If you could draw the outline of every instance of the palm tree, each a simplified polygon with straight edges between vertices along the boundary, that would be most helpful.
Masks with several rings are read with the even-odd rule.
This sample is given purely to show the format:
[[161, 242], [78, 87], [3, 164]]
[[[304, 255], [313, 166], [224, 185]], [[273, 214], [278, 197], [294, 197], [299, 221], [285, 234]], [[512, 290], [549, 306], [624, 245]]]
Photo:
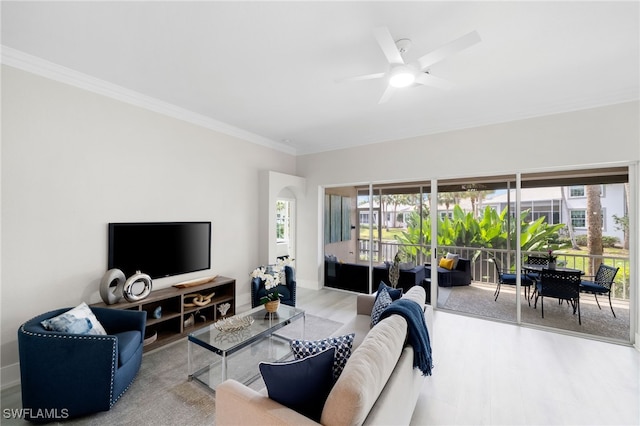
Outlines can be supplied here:
[[566, 226], [568, 231], [570, 240], [572, 245], [572, 249], [576, 250], [580, 250], [580, 248], [576, 241], [575, 235], [568, 207], [568, 203], [566, 193], [568, 189], [567, 187], [561, 187], [562, 202], [563, 216], [568, 219], [566, 221]]
[[602, 261], [600, 257], [603, 253], [602, 227], [603, 225], [601, 199], [600, 200], [601, 189], [600, 185], [586, 185], [587, 207], [586, 217], [587, 233], [587, 247], [590, 256], [596, 256], [590, 264], [590, 275], [594, 275]]

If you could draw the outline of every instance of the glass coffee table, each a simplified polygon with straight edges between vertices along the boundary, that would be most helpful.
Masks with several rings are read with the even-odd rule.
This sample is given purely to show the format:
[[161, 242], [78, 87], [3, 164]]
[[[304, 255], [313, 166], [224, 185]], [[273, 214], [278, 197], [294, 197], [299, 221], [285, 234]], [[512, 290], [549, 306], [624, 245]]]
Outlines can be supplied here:
[[[259, 361], [277, 361], [285, 359], [291, 355], [289, 344], [291, 338], [304, 338], [304, 326], [305, 314], [304, 310], [289, 306], [281, 303], [276, 313], [267, 313], [263, 305], [236, 315], [238, 317], [253, 317], [253, 324], [241, 330], [226, 332], [220, 331], [212, 324], [188, 334], [188, 374], [189, 380], [195, 380], [215, 391], [215, 387], [229, 377], [248, 385], [260, 376], [258, 368]], [[288, 337], [275, 332], [299, 319], [303, 319], [301, 330], [297, 336]]]

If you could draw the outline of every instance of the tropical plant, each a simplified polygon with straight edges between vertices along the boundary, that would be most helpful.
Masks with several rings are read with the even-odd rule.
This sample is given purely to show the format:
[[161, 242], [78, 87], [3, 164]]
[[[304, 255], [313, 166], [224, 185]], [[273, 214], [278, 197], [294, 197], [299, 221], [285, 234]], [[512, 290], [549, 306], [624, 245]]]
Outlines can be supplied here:
[[[507, 217], [508, 211], [506, 207], [501, 213], [487, 206], [480, 217], [476, 218], [471, 212], [465, 213], [457, 204], [453, 209], [452, 219], [447, 216], [438, 219], [437, 232], [437, 246], [450, 246], [504, 249], [516, 247], [516, 224], [510, 224]], [[529, 214], [529, 210], [521, 212], [521, 224], [520, 245], [521, 251], [532, 251], [555, 250], [566, 247], [566, 243], [560, 242], [558, 236], [559, 230], [565, 225], [561, 224], [549, 225], [543, 216], [532, 222], [525, 222], [526, 218]], [[404, 253], [415, 258], [420, 251], [424, 256], [428, 254], [425, 246], [431, 245], [431, 216], [421, 219], [417, 213], [413, 213], [408, 220], [407, 229], [395, 238]]]

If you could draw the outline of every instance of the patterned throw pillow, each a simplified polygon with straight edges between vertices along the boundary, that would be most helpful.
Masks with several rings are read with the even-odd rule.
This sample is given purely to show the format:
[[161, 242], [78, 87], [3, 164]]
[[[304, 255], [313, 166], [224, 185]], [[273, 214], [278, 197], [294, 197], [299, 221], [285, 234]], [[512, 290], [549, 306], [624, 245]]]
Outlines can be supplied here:
[[403, 293], [403, 289], [402, 288], [398, 288], [394, 289], [394, 288], [388, 285], [383, 281], [381, 281], [379, 285], [378, 290], [376, 294], [376, 300], [382, 288], [386, 288], [392, 300], [393, 301], [398, 299], [402, 297]]
[[107, 334], [105, 330], [86, 303], [82, 302], [80, 305], [56, 317], [42, 321], [41, 323], [44, 328], [50, 331], [55, 331], [76, 334], [103, 335]]
[[338, 379], [344, 368], [351, 354], [355, 333], [313, 341], [305, 340], [292, 340], [290, 344], [295, 359], [302, 359], [321, 352], [331, 347], [335, 347], [335, 355], [333, 369], [333, 375], [334, 381]]
[[382, 287], [382, 290], [378, 292], [378, 294], [373, 307], [371, 315], [371, 327], [375, 326], [379, 322], [382, 311], [388, 307], [392, 302], [392, 300], [387, 289]]

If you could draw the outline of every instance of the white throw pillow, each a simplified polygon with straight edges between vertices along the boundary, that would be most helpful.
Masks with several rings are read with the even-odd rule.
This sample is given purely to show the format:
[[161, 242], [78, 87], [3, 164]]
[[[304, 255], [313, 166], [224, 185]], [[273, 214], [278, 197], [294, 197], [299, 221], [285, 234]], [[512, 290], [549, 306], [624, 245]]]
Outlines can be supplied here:
[[459, 259], [459, 255], [457, 254], [447, 253], [446, 258], [447, 259], [452, 259], [454, 260], [452, 269], [456, 269]]
[[55, 331], [76, 334], [103, 335], [107, 334], [105, 330], [86, 303], [82, 302], [80, 305], [53, 318], [45, 320], [41, 322], [44, 328], [50, 331]]

